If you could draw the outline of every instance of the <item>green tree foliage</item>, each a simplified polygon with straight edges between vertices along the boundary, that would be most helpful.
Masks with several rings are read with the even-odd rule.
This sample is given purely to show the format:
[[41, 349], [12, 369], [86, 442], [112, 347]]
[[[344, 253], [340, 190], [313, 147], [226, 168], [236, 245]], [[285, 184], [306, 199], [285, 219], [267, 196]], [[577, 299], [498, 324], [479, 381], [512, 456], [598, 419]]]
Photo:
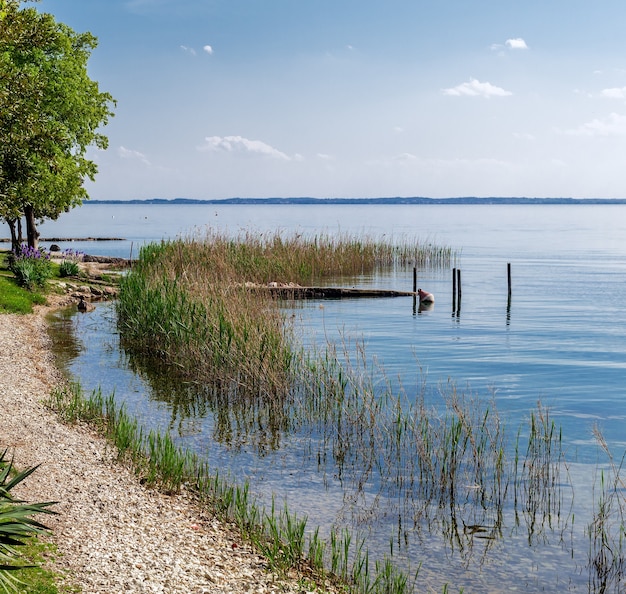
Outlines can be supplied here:
[[87, 62], [98, 41], [89, 33], [77, 33], [64, 24], [56, 22], [53, 16], [22, 6], [24, 0], [0, 0], [0, 214], [10, 226], [14, 248], [21, 242], [21, 218], [25, 217], [28, 243], [32, 247], [37, 247], [38, 235], [37, 224], [46, 219], [55, 219], [62, 213], [80, 204], [88, 197], [83, 184], [86, 178], [93, 180], [97, 171], [95, 163], [85, 157], [88, 147], [106, 148], [109, 140], [97, 130], [113, 115], [114, 101], [110, 94], [101, 92], [97, 83], [87, 75]]

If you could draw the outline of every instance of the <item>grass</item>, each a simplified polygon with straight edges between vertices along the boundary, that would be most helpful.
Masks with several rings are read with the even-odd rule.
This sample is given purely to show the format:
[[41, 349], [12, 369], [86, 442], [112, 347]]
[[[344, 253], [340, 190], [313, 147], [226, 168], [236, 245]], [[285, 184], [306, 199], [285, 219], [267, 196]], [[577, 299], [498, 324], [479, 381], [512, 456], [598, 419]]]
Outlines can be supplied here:
[[329, 542], [319, 539], [319, 530], [310, 533], [307, 520], [290, 513], [286, 506], [278, 509], [273, 501], [269, 509], [260, 506], [251, 495], [249, 483], [238, 484], [209, 470], [207, 462], [175, 445], [169, 436], [152, 431], [147, 434], [123, 409], [116, 407], [113, 394], [105, 398], [99, 390], [88, 396], [83, 394], [79, 384], [74, 383], [52, 392], [48, 404], [54, 410], [68, 423], [87, 421], [116, 445], [120, 460], [129, 464], [146, 484], [173, 494], [183, 487], [197, 496], [199, 504], [207, 507], [220, 518], [236, 525], [244, 538], [252, 542], [265, 557], [271, 570], [284, 577], [296, 571], [302, 580], [319, 588], [328, 583], [341, 586], [342, 581], [348, 592], [406, 594], [411, 580], [394, 566], [390, 558], [377, 562], [371, 568], [362, 541], [354, 541], [349, 530], [332, 530]]
[[53, 544], [35, 539], [30, 543], [28, 543], [22, 553], [24, 561], [35, 566], [20, 571], [17, 576], [22, 583], [19, 590], [20, 594], [72, 594], [80, 592], [80, 589], [66, 582], [63, 576], [53, 571], [46, 569], [45, 564], [50, 558], [56, 556], [56, 548]]
[[316, 235], [312, 237], [246, 233], [235, 239], [209, 231], [207, 236], [144, 246], [131, 273], [121, 280], [118, 308], [119, 324], [125, 344], [132, 350], [158, 357], [193, 377], [193, 381], [212, 381], [232, 401], [256, 401], [260, 399], [281, 403], [286, 399], [294, 379], [292, 374], [294, 352], [292, 330], [283, 313], [272, 298], [251, 290], [250, 286], [271, 282], [309, 284], [333, 277], [374, 272], [378, 267], [413, 264], [445, 266], [455, 257], [450, 249], [408, 240], [398, 244], [370, 239]]
[[623, 592], [626, 585], [626, 552], [625, 548], [626, 530], [626, 482], [622, 476], [626, 454], [619, 460], [615, 459], [600, 429], [596, 425], [593, 432], [601, 451], [606, 454], [608, 461], [608, 468], [599, 470], [599, 480], [595, 481], [594, 494], [595, 511], [592, 520], [587, 527], [589, 542], [589, 563], [590, 569], [589, 590], [595, 592]]
[[[529, 425], [518, 432], [515, 460], [508, 461], [504, 426], [493, 403], [460, 395], [452, 383], [442, 387], [440, 406], [428, 405], [423, 393], [411, 398], [370, 361], [361, 344], [325, 345], [319, 352], [298, 348], [291, 326], [275, 300], [248, 287], [269, 282], [311, 284], [330, 278], [373, 273], [380, 268], [409, 265], [448, 266], [455, 256], [448, 250], [407, 242], [401, 245], [349, 237], [282, 237], [277, 234], [233, 238], [211, 235], [144, 247], [132, 272], [122, 281], [117, 316], [124, 346], [142, 367], [141, 356], [164, 361], [171, 375], [203, 386], [200, 397], [217, 418], [217, 440], [248, 440], [254, 428], [262, 427], [268, 447], [279, 448], [282, 433], [309, 434], [309, 454], [323, 472], [339, 476], [348, 496], [356, 501], [375, 485], [377, 496], [397, 507], [385, 511], [410, 521], [438, 524], [453, 547], [471, 546], [472, 533], [484, 534], [487, 545], [497, 541], [503, 530], [504, 507], [512, 502], [515, 512], [528, 519], [529, 531], [549, 523], [560, 510], [559, 469], [562, 459], [560, 432], [542, 407], [530, 413]], [[393, 566], [393, 547], [390, 556], [371, 561], [363, 543], [346, 533], [331, 532], [329, 541], [321, 541], [317, 532], [303, 549], [299, 539], [301, 524], [285, 510], [263, 510], [250, 500], [247, 488], [211, 484], [217, 508], [233, 512], [239, 525], [280, 568], [307, 553], [308, 561], [353, 585], [356, 591], [409, 591], [409, 577]], [[185, 473], [183, 462], [173, 465], [175, 474]], [[407, 537], [400, 520], [397, 540]], [[154, 437], [146, 443], [154, 449], [159, 441]]]
[[25, 314], [32, 313], [34, 305], [41, 305], [46, 303], [46, 296], [39, 292], [33, 292], [18, 286], [17, 282], [12, 278], [0, 273], [0, 313], [8, 313]]
[[[47, 301], [47, 295], [51, 292], [60, 290], [54, 282], [47, 282], [42, 286], [27, 288], [19, 285], [15, 275], [8, 267], [7, 259], [10, 252], [6, 251], [0, 251], [0, 313], [31, 314], [35, 305], [45, 305]], [[53, 280], [63, 279], [62, 266], [55, 262], [49, 262]], [[116, 286], [119, 280], [115, 274], [103, 275], [100, 280]], [[82, 282], [89, 283], [89, 279], [83, 271], [73, 278], [80, 278]]]
[[32, 313], [34, 305], [40, 305], [46, 302], [45, 295], [39, 291], [31, 291], [25, 288], [19, 286], [14, 274], [9, 270], [7, 259], [9, 252], [5, 251], [0, 251], [0, 313], [8, 313], [25, 314]]
[[[321, 351], [302, 352], [278, 303], [250, 290], [245, 283], [290, 282], [305, 284], [342, 275], [371, 273], [378, 268], [420, 261], [423, 265], [448, 266], [451, 255], [436, 250], [418, 261], [414, 246], [373, 245], [368, 241], [345, 238], [284, 238], [272, 234], [264, 237], [245, 236], [235, 240], [218, 235], [145, 247], [134, 270], [123, 280], [118, 310], [123, 342], [140, 368], [161, 360], [174, 382], [203, 386], [196, 398], [215, 413], [217, 440], [247, 441], [255, 428], [263, 427], [263, 447], [280, 448], [281, 434], [310, 431], [309, 453], [322, 471], [338, 475], [355, 500], [374, 484], [382, 500], [397, 503], [385, 513], [439, 527], [454, 549], [471, 548], [473, 535], [478, 534], [488, 549], [503, 536], [505, 509], [512, 509], [517, 524], [526, 527], [530, 543], [555, 525], [573, 523], [563, 509], [564, 462], [561, 430], [541, 403], [531, 412], [511, 445], [494, 403], [458, 393], [453, 383], [442, 386], [438, 405], [428, 404], [423, 392], [410, 397], [369, 360], [361, 344], [325, 345]], [[143, 430], [109, 399], [96, 394], [86, 401], [68, 394], [57, 398], [68, 419], [84, 416], [101, 425], [117, 445], [122, 459], [129, 460], [147, 482], [173, 493], [183, 485], [193, 487], [200, 499], [222, 517], [234, 522], [267, 558], [273, 570], [285, 574], [294, 566], [342, 580], [354, 592], [411, 592], [418, 583], [419, 572], [400, 571], [394, 564], [394, 541], [387, 556], [371, 560], [364, 541], [345, 530], [332, 530], [326, 539], [283, 506], [262, 507], [250, 495], [249, 484], [235, 485], [194, 455], [181, 450], [169, 436]], [[610, 476], [601, 475], [594, 520], [589, 527], [589, 565], [595, 592], [621, 582], [624, 569], [623, 486], [619, 477], [620, 464], [613, 464]], [[401, 542], [409, 528], [398, 525], [397, 542]]]

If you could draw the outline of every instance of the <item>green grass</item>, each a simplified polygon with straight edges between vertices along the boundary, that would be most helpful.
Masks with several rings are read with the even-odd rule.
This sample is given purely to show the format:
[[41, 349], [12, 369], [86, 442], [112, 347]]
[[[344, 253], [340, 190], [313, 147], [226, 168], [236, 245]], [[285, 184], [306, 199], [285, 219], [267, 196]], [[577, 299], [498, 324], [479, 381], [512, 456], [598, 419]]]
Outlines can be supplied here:
[[39, 292], [33, 292], [18, 286], [14, 278], [5, 275], [0, 273], [0, 313], [8, 313], [25, 314], [32, 313], [34, 305], [41, 305], [46, 303], [46, 296]]
[[50, 558], [54, 558], [56, 554], [56, 548], [52, 543], [40, 541], [37, 537], [25, 546], [22, 552], [24, 562], [35, 565], [27, 569], [20, 570], [17, 576], [22, 583], [19, 589], [19, 594], [71, 594], [80, 592], [80, 588], [72, 585], [65, 582], [62, 575], [45, 568], [45, 564]]
[[209, 470], [207, 461], [177, 446], [168, 435], [153, 431], [146, 434], [143, 429], [124, 409], [116, 406], [113, 395], [104, 397], [99, 390], [85, 396], [79, 384], [73, 383], [65, 388], [54, 390], [47, 404], [67, 422], [85, 421], [109, 439], [117, 448], [120, 460], [130, 465], [146, 484], [174, 494], [184, 486], [188, 492], [195, 493], [198, 503], [204, 506], [221, 519], [237, 526], [242, 536], [254, 544], [267, 561], [270, 570], [283, 577], [293, 576], [293, 570], [310, 585], [315, 584], [315, 591], [323, 590], [324, 584], [333, 583], [348, 592], [375, 594], [408, 594], [415, 581], [394, 567], [390, 556], [369, 566], [367, 553], [362, 540], [353, 538], [349, 530], [332, 531], [329, 542], [321, 541], [318, 530], [307, 534], [307, 517], [299, 518], [285, 507], [278, 510], [273, 502], [269, 510], [260, 506], [251, 494], [248, 483], [238, 484]]
[[34, 305], [40, 305], [45, 304], [46, 300], [45, 295], [39, 291], [31, 291], [18, 285], [17, 281], [13, 273], [9, 269], [7, 263], [7, 257], [9, 252], [4, 251], [0, 253], [0, 313], [8, 313], [25, 314], [32, 313]]

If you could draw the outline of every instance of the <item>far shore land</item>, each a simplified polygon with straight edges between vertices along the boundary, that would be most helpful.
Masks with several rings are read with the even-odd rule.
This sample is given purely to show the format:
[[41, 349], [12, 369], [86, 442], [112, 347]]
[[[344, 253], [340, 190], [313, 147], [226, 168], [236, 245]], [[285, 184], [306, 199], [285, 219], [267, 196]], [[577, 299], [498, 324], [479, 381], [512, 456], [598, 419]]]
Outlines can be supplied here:
[[556, 198], [524, 197], [456, 197], [444, 198], [410, 197], [344, 198], [288, 197], [249, 198], [243, 197], [234, 197], [223, 199], [197, 199], [183, 198], [165, 199], [161, 198], [118, 200], [106, 200], [90, 199], [83, 204], [150, 204], [179, 205], [190, 204], [235, 205], [392, 205], [595, 205], [613, 205], [626, 204], [626, 198], [570, 198], [566, 197]]

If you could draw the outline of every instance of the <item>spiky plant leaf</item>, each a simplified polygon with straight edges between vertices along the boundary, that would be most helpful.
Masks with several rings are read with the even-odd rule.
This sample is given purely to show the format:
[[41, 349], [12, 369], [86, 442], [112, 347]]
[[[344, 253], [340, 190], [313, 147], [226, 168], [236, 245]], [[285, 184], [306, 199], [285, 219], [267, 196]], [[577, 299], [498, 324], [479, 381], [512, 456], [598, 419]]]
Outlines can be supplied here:
[[48, 531], [47, 527], [32, 516], [39, 514], [56, 514], [53, 510], [48, 508], [56, 502], [29, 503], [13, 497], [11, 490], [34, 472], [38, 467], [29, 468], [21, 472], [14, 472], [13, 460], [8, 460], [6, 448], [0, 455], [0, 590], [6, 594], [16, 592], [21, 582], [14, 574], [16, 570], [24, 569], [33, 566], [20, 564], [18, 560], [20, 556], [17, 547], [23, 546], [26, 540], [34, 536]]

